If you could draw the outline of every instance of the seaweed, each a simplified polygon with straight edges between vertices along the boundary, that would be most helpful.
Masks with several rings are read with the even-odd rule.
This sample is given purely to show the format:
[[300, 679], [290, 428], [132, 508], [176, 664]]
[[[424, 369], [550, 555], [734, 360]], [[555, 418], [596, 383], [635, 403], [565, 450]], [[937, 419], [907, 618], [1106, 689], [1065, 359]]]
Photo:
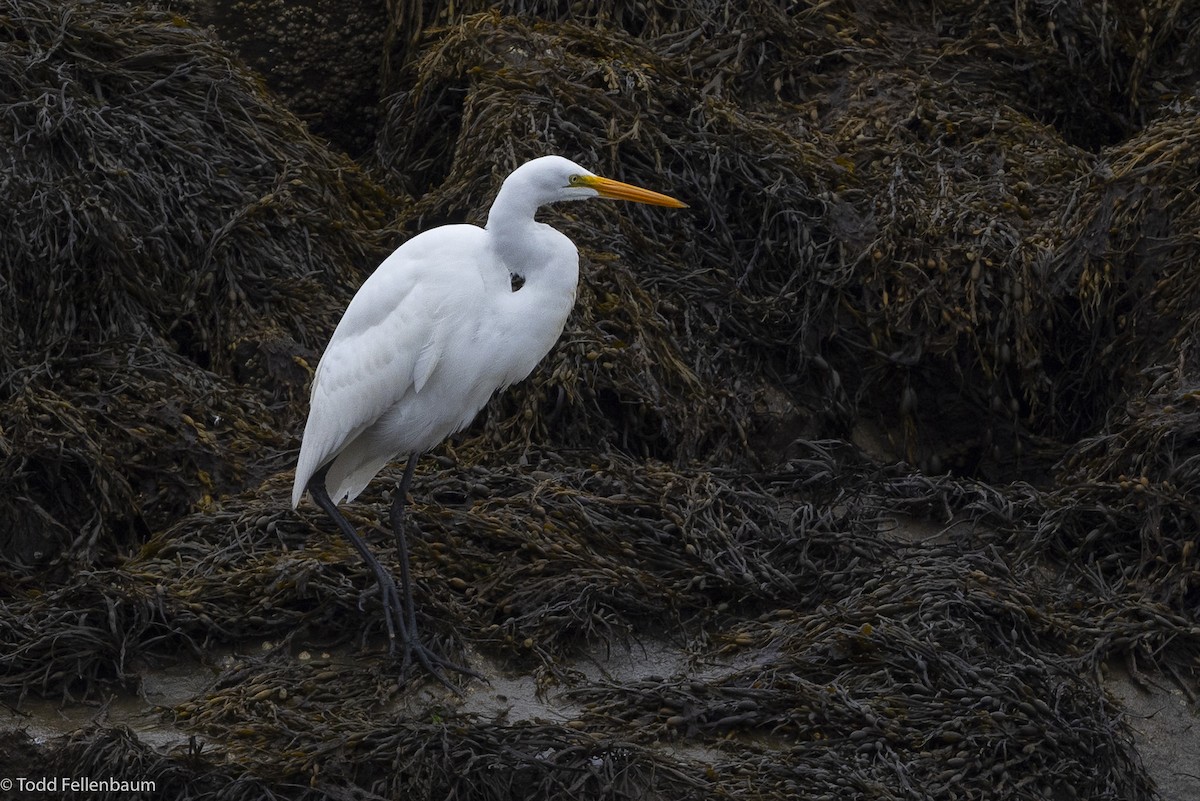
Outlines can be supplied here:
[[[298, 798], [1154, 798], [1156, 791], [1103, 675], [1122, 659], [1136, 682], [1155, 669], [1195, 699], [1198, 616], [1195, 483], [1196, 9], [1181, 3], [771, 3], [389, 3], [369, 31], [356, 3], [307, 59], [285, 44], [313, 29], [319, 8], [275, 12], [270, 4], [170, 2], [156, 10], [67, 0], [0, 3], [0, 222], [0, 694], [19, 709], [35, 698], [99, 705], [95, 721], [58, 738], [2, 732], [4, 773], [44, 766], [50, 775], [134, 775], [159, 782], [155, 797]], [[409, 512], [418, 624], [441, 653], [536, 687], [553, 720], [496, 705], [485, 715], [403, 673], [386, 655], [376, 586], [336, 530], [308, 506], [287, 508], [292, 466], [311, 369], [353, 290], [388, 248], [433, 224], [481, 219], [500, 179], [523, 159], [558, 151], [601, 173], [670, 191], [693, 207], [670, 220], [627, 205], [562, 205], [543, 214], [581, 246], [580, 298], [562, 339], [530, 379], [496, 397], [478, 421], [418, 465]], [[153, 709], [175, 744], [152, 746], [109, 705], [166, 666], [197, 663], [206, 680]], [[391, 466], [346, 511], [389, 569], [397, 561], [386, 513], [399, 471]], [[360, 56], [328, 76], [348, 84], [336, 106], [294, 87], [332, 43]], [[665, 644], [685, 657], [662, 668], [638, 655]]]
[[118, 7], [37, 1], [5, 4], [0, 18], [1, 158], [5, 203], [0, 215], [4, 279], [0, 287], [0, 422], [5, 480], [0, 496], [0, 514], [7, 520], [4, 563], [23, 569], [93, 563], [131, 545], [196, 504], [261, 477], [283, 432], [296, 423], [295, 398], [302, 397], [313, 357], [378, 247], [375, 236], [389, 199], [347, 160], [327, 152], [207, 35], [177, 16]]
[[1185, 617], [1167, 629], [1181, 624], [1185, 632], [1200, 611], [1200, 567], [1196, 565], [1197, 485], [1197, 381], [1174, 370], [1157, 370], [1152, 391], [1127, 403], [1102, 432], [1081, 441], [1061, 463], [1059, 485], [1030, 511], [1035, 525], [1014, 535], [1014, 541], [1028, 552], [1084, 566], [1084, 574], [1101, 597], [1128, 595], [1152, 617], [1174, 612]]

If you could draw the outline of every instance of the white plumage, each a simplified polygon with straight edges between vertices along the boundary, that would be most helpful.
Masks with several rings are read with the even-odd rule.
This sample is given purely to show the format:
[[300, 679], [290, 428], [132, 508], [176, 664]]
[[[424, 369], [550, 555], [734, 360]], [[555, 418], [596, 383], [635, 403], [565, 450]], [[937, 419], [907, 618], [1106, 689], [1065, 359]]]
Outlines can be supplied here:
[[[419, 234], [394, 251], [364, 283], [347, 308], [319, 364], [311, 390], [310, 405], [291, 501], [297, 507], [314, 472], [332, 460], [325, 484], [334, 503], [354, 499], [382, 467], [401, 454], [422, 453], [470, 423], [494, 392], [527, 376], [558, 339], [573, 305], [578, 278], [578, 251], [568, 237], [533, 218], [538, 207], [553, 201], [605, 197], [679, 207], [685, 205], [671, 198], [597, 176], [566, 159], [551, 155], [524, 164], [506, 179], [490, 211], [486, 229], [471, 225], [448, 225]], [[524, 278], [522, 289], [512, 292], [511, 276]]]

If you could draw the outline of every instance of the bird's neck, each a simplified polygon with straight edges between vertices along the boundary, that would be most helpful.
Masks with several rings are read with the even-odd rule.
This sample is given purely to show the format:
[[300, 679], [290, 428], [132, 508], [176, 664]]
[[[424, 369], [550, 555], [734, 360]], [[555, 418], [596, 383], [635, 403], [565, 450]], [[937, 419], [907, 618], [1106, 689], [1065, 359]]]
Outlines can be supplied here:
[[538, 205], [533, 197], [527, 192], [521, 191], [519, 187], [514, 187], [510, 181], [506, 181], [501, 187], [490, 209], [486, 226], [487, 230], [495, 232], [520, 229], [523, 224], [533, 224]]
[[[526, 375], [557, 340], [574, 303], [579, 274], [577, 250], [569, 238], [552, 227], [535, 221], [532, 216], [536, 207], [521, 212], [500, 203], [498, 198], [488, 219], [487, 230], [496, 259], [509, 274], [522, 276], [523, 284], [517, 291], [503, 291], [497, 298], [497, 321], [503, 329], [500, 336], [522, 343], [521, 349], [529, 355], [530, 363], [520, 365], [508, 380], [518, 380]], [[503, 275], [504, 290], [508, 290], [509, 276]]]
[[519, 275], [529, 287], [556, 295], [573, 297], [578, 278], [578, 258], [575, 246], [565, 235], [548, 225], [537, 222], [533, 217], [539, 206], [525, 201], [517, 194], [507, 195], [503, 187], [490, 211], [486, 227], [495, 254], [511, 275]]

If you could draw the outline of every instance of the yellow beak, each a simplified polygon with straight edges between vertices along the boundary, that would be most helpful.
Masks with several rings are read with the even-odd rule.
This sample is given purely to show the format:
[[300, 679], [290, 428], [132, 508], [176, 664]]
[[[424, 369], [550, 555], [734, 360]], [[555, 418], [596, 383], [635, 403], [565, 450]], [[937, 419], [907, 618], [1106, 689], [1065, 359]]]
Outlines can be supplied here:
[[687, 204], [669, 196], [618, 181], [596, 176], [586, 176], [579, 180], [587, 186], [596, 190], [602, 198], [618, 200], [624, 200], [648, 204], [678, 208], [687, 208]]

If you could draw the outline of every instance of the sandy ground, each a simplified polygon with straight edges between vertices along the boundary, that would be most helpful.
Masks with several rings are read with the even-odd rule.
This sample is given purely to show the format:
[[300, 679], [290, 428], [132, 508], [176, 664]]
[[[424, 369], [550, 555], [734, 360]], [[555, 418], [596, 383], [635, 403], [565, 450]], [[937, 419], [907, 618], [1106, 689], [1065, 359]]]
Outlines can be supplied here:
[[1184, 692], [1173, 682], [1155, 673], [1141, 674], [1142, 686], [1135, 682], [1124, 667], [1113, 665], [1106, 672], [1104, 684], [1109, 693], [1123, 705], [1127, 719], [1134, 733], [1135, 742], [1148, 771], [1155, 780], [1164, 801], [1200, 801], [1200, 712], [1195, 704], [1190, 704]]

